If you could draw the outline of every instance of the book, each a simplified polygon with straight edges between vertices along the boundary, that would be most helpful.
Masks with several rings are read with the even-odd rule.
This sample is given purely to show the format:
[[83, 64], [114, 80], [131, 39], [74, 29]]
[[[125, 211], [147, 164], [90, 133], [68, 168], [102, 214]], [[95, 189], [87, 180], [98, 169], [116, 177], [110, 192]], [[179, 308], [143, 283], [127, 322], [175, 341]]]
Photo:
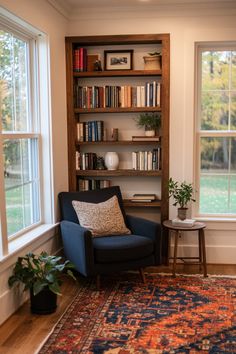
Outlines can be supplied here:
[[172, 220], [172, 225], [175, 226], [186, 227], [186, 228], [194, 226], [194, 225], [196, 221], [193, 219], [188, 219], [182, 220], [178, 218]]
[[153, 141], [159, 141], [160, 139], [160, 137], [156, 136], [152, 137], [148, 137], [144, 135], [145, 136], [132, 136], [132, 141], [150, 141], [148, 142]]
[[154, 194], [148, 194], [142, 193], [144, 194], [134, 194], [132, 198], [133, 199], [139, 199], [139, 200], [143, 199], [146, 200], [144, 199], [154, 200], [156, 199], [156, 195]]
[[139, 199], [133, 198], [129, 200], [132, 202], [144, 202], [142, 203], [149, 202], [147, 203], [151, 202], [150, 203], [154, 200], [152, 199]]
[[98, 61], [99, 59], [99, 55], [97, 54], [88, 54], [87, 57], [87, 71], [95, 71], [94, 69], [94, 65], [97, 59]]

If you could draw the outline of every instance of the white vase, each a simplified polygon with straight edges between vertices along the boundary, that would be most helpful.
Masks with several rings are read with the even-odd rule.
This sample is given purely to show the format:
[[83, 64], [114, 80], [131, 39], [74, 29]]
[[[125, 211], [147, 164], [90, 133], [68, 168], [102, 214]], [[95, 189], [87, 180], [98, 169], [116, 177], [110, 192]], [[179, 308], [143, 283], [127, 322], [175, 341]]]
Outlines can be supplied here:
[[106, 166], [108, 170], [116, 170], [118, 168], [119, 162], [119, 157], [117, 153], [115, 152], [107, 152], [105, 155], [105, 166]]
[[155, 135], [155, 130], [145, 130], [145, 136], [150, 137], [156, 136]]

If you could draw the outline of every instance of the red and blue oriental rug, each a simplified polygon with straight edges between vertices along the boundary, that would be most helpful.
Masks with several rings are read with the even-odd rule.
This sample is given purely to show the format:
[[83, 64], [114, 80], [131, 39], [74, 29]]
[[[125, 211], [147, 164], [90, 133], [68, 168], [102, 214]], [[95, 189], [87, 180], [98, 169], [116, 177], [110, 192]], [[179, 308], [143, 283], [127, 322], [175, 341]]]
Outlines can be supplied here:
[[39, 352], [41, 354], [49, 353], [60, 354], [95, 353], [123, 354], [140, 353], [144, 354], [201, 353], [236, 353], [236, 280], [224, 277], [178, 276], [173, 279], [170, 275], [148, 274], [146, 285], [140, 282], [138, 275], [134, 274], [125, 274], [122, 280], [108, 278], [103, 280], [103, 285], [100, 292], [96, 291], [93, 283], [88, 282], [83, 285], [75, 298], [56, 326], [48, 339]]

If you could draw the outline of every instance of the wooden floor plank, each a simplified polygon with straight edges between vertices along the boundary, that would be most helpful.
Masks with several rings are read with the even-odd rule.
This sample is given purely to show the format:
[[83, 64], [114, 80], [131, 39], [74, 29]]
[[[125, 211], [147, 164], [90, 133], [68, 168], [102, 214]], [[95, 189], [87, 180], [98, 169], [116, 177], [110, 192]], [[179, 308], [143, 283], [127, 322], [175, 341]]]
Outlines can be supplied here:
[[[34, 315], [30, 313], [30, 309], [29, 302], [26, 303], [14, 314], [0, 327], [0, 354], [31, 354], [36, 353], [62, 315], [73, 299], [80, 286], [71, 279], [67, 279], [63, 282], [62, 289], [63, 295], [59, 298], [57, 311], [53, 314], [47, 315]], [[208, 274], [232, 275], [236, 275], [236, 265], [208, 265]], [[177, 272], [190, 274], [199, 273], [199, 270], [197, 266], [186, 266], [182, 265], [177, 267]], [[171, 265], [169, 267], [165, 266], [157, 267], [151, 267], [145, 270], [149, 272], [158, 272], [171, 273], [172, 270]]]

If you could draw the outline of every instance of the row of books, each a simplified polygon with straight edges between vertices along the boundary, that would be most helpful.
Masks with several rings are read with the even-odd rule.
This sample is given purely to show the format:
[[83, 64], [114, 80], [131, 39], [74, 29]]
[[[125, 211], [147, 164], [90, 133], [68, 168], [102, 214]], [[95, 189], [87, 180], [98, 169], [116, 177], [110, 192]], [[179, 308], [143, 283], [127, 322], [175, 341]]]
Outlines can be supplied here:
[[75, 49], [73, 53], [73, 70], [76, 72], [82, 72], [87, 71], [87, 49], [85, 48], [80, 47]]
[[161, 150], [159, 146], [157, 149], [153, 149], [152, 151], [140, 151], [132, 152], [132, 168], [135, 170], [149, 170], [147, 171], [154, 170], [160, 170], [161, 168]]
[[112, 107], [114, 108], [119, 107], [123, 108], [138, 107], [159, 107], [160, 105], [161, 88], [159, 82], [154, 81], [152, 82], [148, 82], [142, 86], [132, 86], [128, 85], [122, 86], [79, 86], [77, 83], [74, 87], [74, 102], [75, 108], [101, 108]]
[[109, 187], [111, 186], [111, 181], [109, 180], [105, 180], [87, 179], [79, 179], [78, 186], [80, 191], [94, 190]]
[[130, 200], [133, 202], [142, 202], [140, 203], [144, 202], [145, 203], [155, 201], [157, 199], [155, 194], [150, 194], [140, 193], [142, 194], [138, 193], [140, 194], [134, 194], [132, 198]]
[[76, 151], [76, 170], [93, 170], [97, 169], [97, 158], [98, 158], [96, 153], [90, 153], [80, 152]]
[[[132, 169], [137, 170], [160, 170], [161, 168], [161, 153], [160, 148], [156, 148], [158, 149], [154, 149], [151, 151], [144, 151], [132, 152]], [[76, 151], [76, 169], [79, 170], [93, 170], [97, 169], [98, 163], [98, 157], [96, 153], [88, 152], [80, 152]]]
[[81, 142], [84, 141], [86, 142], [103, 141], [104, 135], [104, 122], [102, 121], [90, 121], [88, 122], [83, 122], [77, 123], [77, 140]]

